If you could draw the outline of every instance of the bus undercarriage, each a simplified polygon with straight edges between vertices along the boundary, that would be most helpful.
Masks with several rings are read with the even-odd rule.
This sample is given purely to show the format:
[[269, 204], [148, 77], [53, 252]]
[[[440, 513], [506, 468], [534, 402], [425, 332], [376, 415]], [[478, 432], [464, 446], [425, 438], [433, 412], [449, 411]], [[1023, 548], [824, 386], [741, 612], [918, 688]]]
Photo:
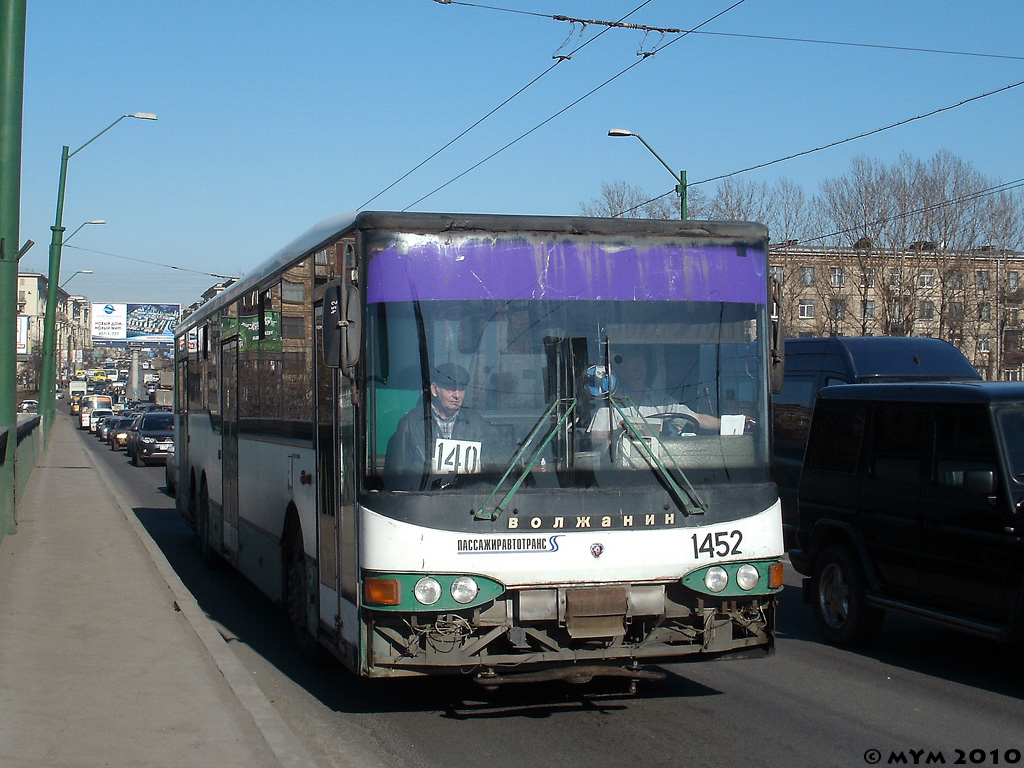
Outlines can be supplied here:
[[676, 583], [665, 585], [578, 586], [510, 591], [496, 601], [473, 610], [433, 614], [391, 614], [366, 610], [367, 674], [373, 676], [451, 672], [453, 667], [476, 672], [476, 679], [486, 685], [553, 678], [582, 683], [601, 675], [643, 678], [639, 664], [683, 661], [692, 656], [701, 658], [767, 654], [773, 651], [776, 598], [769, 594], [734, 600], [703, 599]]

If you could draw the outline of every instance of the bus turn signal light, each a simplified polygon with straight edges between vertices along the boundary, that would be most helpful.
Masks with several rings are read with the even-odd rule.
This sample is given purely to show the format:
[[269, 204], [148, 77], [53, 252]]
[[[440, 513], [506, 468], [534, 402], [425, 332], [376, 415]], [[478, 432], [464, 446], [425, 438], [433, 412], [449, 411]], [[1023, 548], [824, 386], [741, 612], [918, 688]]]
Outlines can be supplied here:
[[375, 577], [369, 577], [364, 580], [364, 599], [367, 604], [376, 605], [398, 605], [400, 601], [400, 587], [399, 580]]
[[781, 588], [783, 584], [784, 564], [781, 562], [771, 564], [769, 568], [769, 589], [777, 589]]

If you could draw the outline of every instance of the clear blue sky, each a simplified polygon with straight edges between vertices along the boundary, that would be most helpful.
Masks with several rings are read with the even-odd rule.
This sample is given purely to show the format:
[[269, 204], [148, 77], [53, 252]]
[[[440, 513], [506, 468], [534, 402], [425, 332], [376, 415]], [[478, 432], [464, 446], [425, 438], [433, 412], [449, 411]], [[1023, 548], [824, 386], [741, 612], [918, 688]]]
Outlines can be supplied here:
[[[62, 145], [76, 149], [124, 113], [156, 112], [159, 121], [125, 120], [70, 161], [64, 219], [69, 234], [85, 220], [106, 219], [107, 225], [85, 227], [65, 249], [62, 281], [79, 269], [93, 269], [67, 286], [95, 301], [191, 303], [216, 279], [204, 273], [241, 275], [323, 218], [357, 209], [548, 68], [556, 51], [568, 52], [602, 32], [538, 16], [428, 0], [301, 0], [292, 3], [228, 0], [158, 3], [133, 0], [31, 0], [28, 4], [21, 239], [38, 243], [22, 262], [22, 270], [45, 272]], [[1024, 58], [990, 58], [697, 34], [683, 37], [612, 28], [574, 54], [477, 128], [372, 203], [371, 209], [577, 215], [581, 203], [598, 196], [602, 182], [623, 180], [657, 196], [673, 188], [668, 172], [635, 140], [607, 138], [612, 126], [639, 132], [674, 167], [685, 168], [692, 183], [840, 140], [1024, 81]], [[877, 0], [745, 0], [705, 27], [704, 32], [800, 38], [1024, 57], [1024, 16], [1019, 1]], [[993, 179], [1008, 181], [1024, 176], [1024, 85], [877, 135], [740, 176], [755, 181], [790, 178], [812, 196], [821, 180], [843, 175], [858, 154], [892, 163], [902, 151], [925, 160], [945, 148]], [[540, 14], [618, 21], [643, 0], [482, 0], [481, 4]], [[626, 20], [647, 26], [693, 28], [729, 8], [733, 0], [651, 0]], [[637, 52], [672, 43], [490, 160], [422, 201], [417, 201], [638, 61]]]

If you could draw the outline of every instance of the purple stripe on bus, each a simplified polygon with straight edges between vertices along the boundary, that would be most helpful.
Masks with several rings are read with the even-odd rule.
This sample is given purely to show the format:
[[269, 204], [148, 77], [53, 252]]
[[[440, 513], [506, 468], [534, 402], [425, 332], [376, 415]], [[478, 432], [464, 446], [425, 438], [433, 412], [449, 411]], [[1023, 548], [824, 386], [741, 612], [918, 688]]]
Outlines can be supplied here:
[[418, 300], [517, 299], [651, 301], [699, 301], [766, 304], [767, 288], [764, 253], [753, 250], [741, 256], [735, 247], [716, 245], [667, 246], [659, 244], [617, 247], [613, 244], [565, 242], [546, 243], [523, 240], [497, 241], [480, 239], [449, 244], [434, 241], [390, 247], [374, 256], [368, 267], [367, 299], [369, 303]]

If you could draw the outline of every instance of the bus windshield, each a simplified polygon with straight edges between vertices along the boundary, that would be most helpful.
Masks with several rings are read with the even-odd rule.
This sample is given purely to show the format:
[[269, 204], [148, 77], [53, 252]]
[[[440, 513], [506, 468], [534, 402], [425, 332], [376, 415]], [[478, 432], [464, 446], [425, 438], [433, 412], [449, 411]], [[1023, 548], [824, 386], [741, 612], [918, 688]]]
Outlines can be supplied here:
[[763, 339], [766, 309], [762, 304], [701, 301], [521, 300], [382, 301], [369, 306], [367, 337], [367, 484], [378, 490], [433, 492], [438, 490], [479, 492], [521, 480], [523, 490], [643, 487], [675, 482], [682, 486], [729, 482], [764, 482], [768, 476], [766, 364]]

